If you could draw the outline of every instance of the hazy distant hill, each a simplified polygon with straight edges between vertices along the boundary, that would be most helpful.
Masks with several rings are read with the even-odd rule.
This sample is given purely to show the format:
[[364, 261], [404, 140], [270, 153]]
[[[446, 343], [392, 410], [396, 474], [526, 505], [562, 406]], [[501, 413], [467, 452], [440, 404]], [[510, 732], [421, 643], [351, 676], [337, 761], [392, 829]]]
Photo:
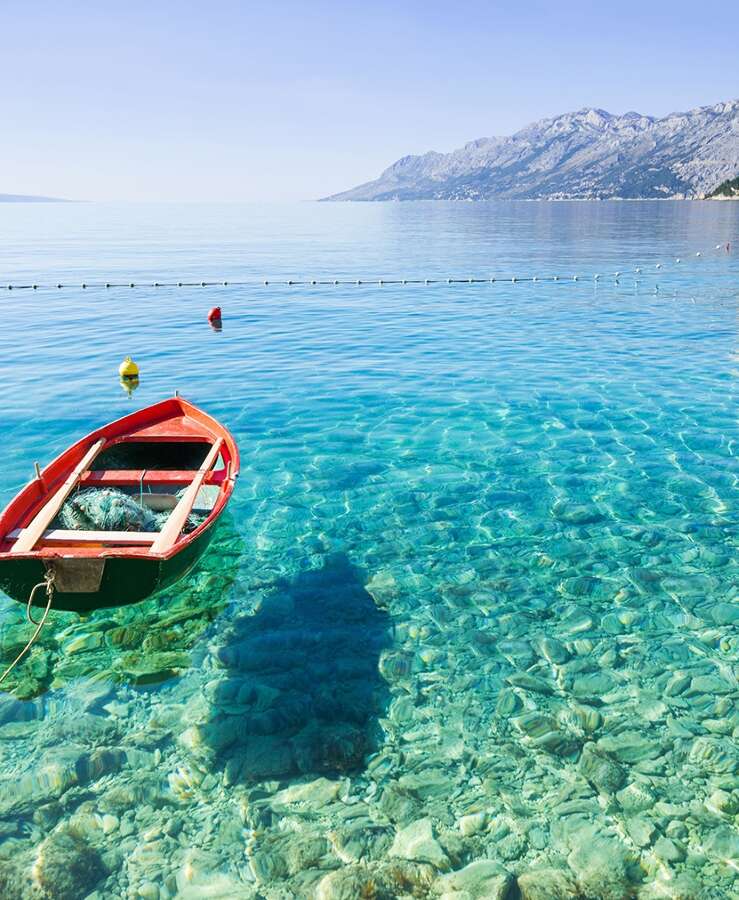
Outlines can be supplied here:
[[376, 180], [325, 199], [334, 200], [413, 200], [418, 199], [481, 200], [498, 198], [519, 199], [587, 199], [697, 197], [709, 193], [721, 183], [739, 174], [739, 100], [656, 118], [632, 112], [617, 116], [600, 109], [586, 109], [537, 122], [509, 137], [482, 138], [448, 154], [429, 152], [421, 156], [406, 156], [391, 166]]
[[4, 194], [0, 194], [0, 202], [71, 202], [63, 199], [50, 197], [27, 195]]

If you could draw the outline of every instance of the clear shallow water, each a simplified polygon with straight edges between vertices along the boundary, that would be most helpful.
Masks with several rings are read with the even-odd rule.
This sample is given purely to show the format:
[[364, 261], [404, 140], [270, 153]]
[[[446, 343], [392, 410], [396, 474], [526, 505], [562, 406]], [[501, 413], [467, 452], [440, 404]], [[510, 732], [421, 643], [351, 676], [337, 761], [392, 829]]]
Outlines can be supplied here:
[[[241, 447], [244, 468], [226, 522], [198, 570], [174, 589], [133, 608], [99, 612], [84, 620], [58, 613], [0, 705], [0, 895], [27, 896], [26, 876], [54, 897], [247, 897], [432, 896], [464, 889], [472, 896], [570, 897], [727, 897], [736, 895], [739, 792], [737, 583], [736, 256], [712, 248], [739, 237], [739, 209], [731, 203], [423, 204], [180, 207], [32, 206], [0, 207], [0, 281], [141, 280], [542, 275], [644, 270], [644, 276], [550, 284], [132, 289], [11, 292], [3, 296], [0, 381], [6, 449], [0, 500], [7, 503], [31, 469], [98, 424], [178, 390], [229, 424]], [[28, 636], [21, 606], [0, 602], [2, 661]], [[131, 400], [120, 388], [115, 370], [126, 353], [142, 366], [141, 385]], [[204, 316], [216, 301], [224, 308], [224, 331], [213, 333]]]

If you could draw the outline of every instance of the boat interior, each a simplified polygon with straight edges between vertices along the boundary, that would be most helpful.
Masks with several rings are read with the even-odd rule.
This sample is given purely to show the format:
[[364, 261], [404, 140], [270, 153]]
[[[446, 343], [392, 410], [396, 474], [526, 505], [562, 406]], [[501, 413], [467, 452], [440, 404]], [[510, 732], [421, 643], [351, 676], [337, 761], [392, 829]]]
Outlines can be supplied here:
[[[1, 542], [0, 551], [8, 550], [13, 554], [72, 548], [90, 548], [138, 547], [148, 554], [164, 554], [173, 548], [195, 513], [204, 520], [212, 511], [230, 473], [230, 466], [222, 457], [223, 439], [219, 438], [212, 443], [203, 437], [199, 439], [142, 438], [138, 435], [105, 445], [105, 440], [96, 441], [73, 469], [50, 489], [43, 482], [43, 474], [38, 474], [36, 481], [40, 483], [35, 502], [31, 502], [23, 512], [16, 527]], [[160, 531], [125, 530], [121, 531], [83, 530], [60, 527], [59, 514], [68, 499], [83, 490], [97, 489], [114, 489], [129, 496], [141, 506], [153, 512], [164, 514]]]

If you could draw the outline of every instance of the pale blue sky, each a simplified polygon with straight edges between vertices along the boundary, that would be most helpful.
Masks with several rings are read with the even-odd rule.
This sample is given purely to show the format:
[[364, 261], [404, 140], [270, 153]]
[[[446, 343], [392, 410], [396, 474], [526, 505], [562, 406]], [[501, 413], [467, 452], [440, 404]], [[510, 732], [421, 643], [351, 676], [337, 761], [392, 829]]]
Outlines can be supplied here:
[[43, 194], [95, 200], [286, 200], [315, 198], [370, 179], [403, 154], [450, 149], [481, 136], [510, 133], [536, 119], [587, 106], [660, 114], [739, 97], [739, 3], [585, 2], [434, 2], [249, 2], [169, 0], [116, 3], [35, 0], [0, 0], [0, 114], [0, 192]]

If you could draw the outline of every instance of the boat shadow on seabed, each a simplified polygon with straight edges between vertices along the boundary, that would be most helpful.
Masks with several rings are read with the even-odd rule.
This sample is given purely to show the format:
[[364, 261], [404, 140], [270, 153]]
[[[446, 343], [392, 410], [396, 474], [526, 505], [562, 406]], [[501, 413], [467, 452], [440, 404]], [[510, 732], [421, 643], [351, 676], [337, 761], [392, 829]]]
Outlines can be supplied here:
[[391, 698], [377, 667], [381, 653], [391, 642], [390, 618], [365, 589], [362, 574], [342, 555], [334, 555], [319, 569], [301, 573], [294, 580], [278, 582], [255, 614], [235, 618], [225, 643], [216, 649], [214, 654], [228, 676], [211, 684], [209, 692], [213, 718], [200, 729], [201, 738], [224, 768], [227, 783], [245, 782], [315, 773], [343, 773], [360, 770], [366, 757], [377, 748], [380, 736], [378, 719], [384, 715]]

